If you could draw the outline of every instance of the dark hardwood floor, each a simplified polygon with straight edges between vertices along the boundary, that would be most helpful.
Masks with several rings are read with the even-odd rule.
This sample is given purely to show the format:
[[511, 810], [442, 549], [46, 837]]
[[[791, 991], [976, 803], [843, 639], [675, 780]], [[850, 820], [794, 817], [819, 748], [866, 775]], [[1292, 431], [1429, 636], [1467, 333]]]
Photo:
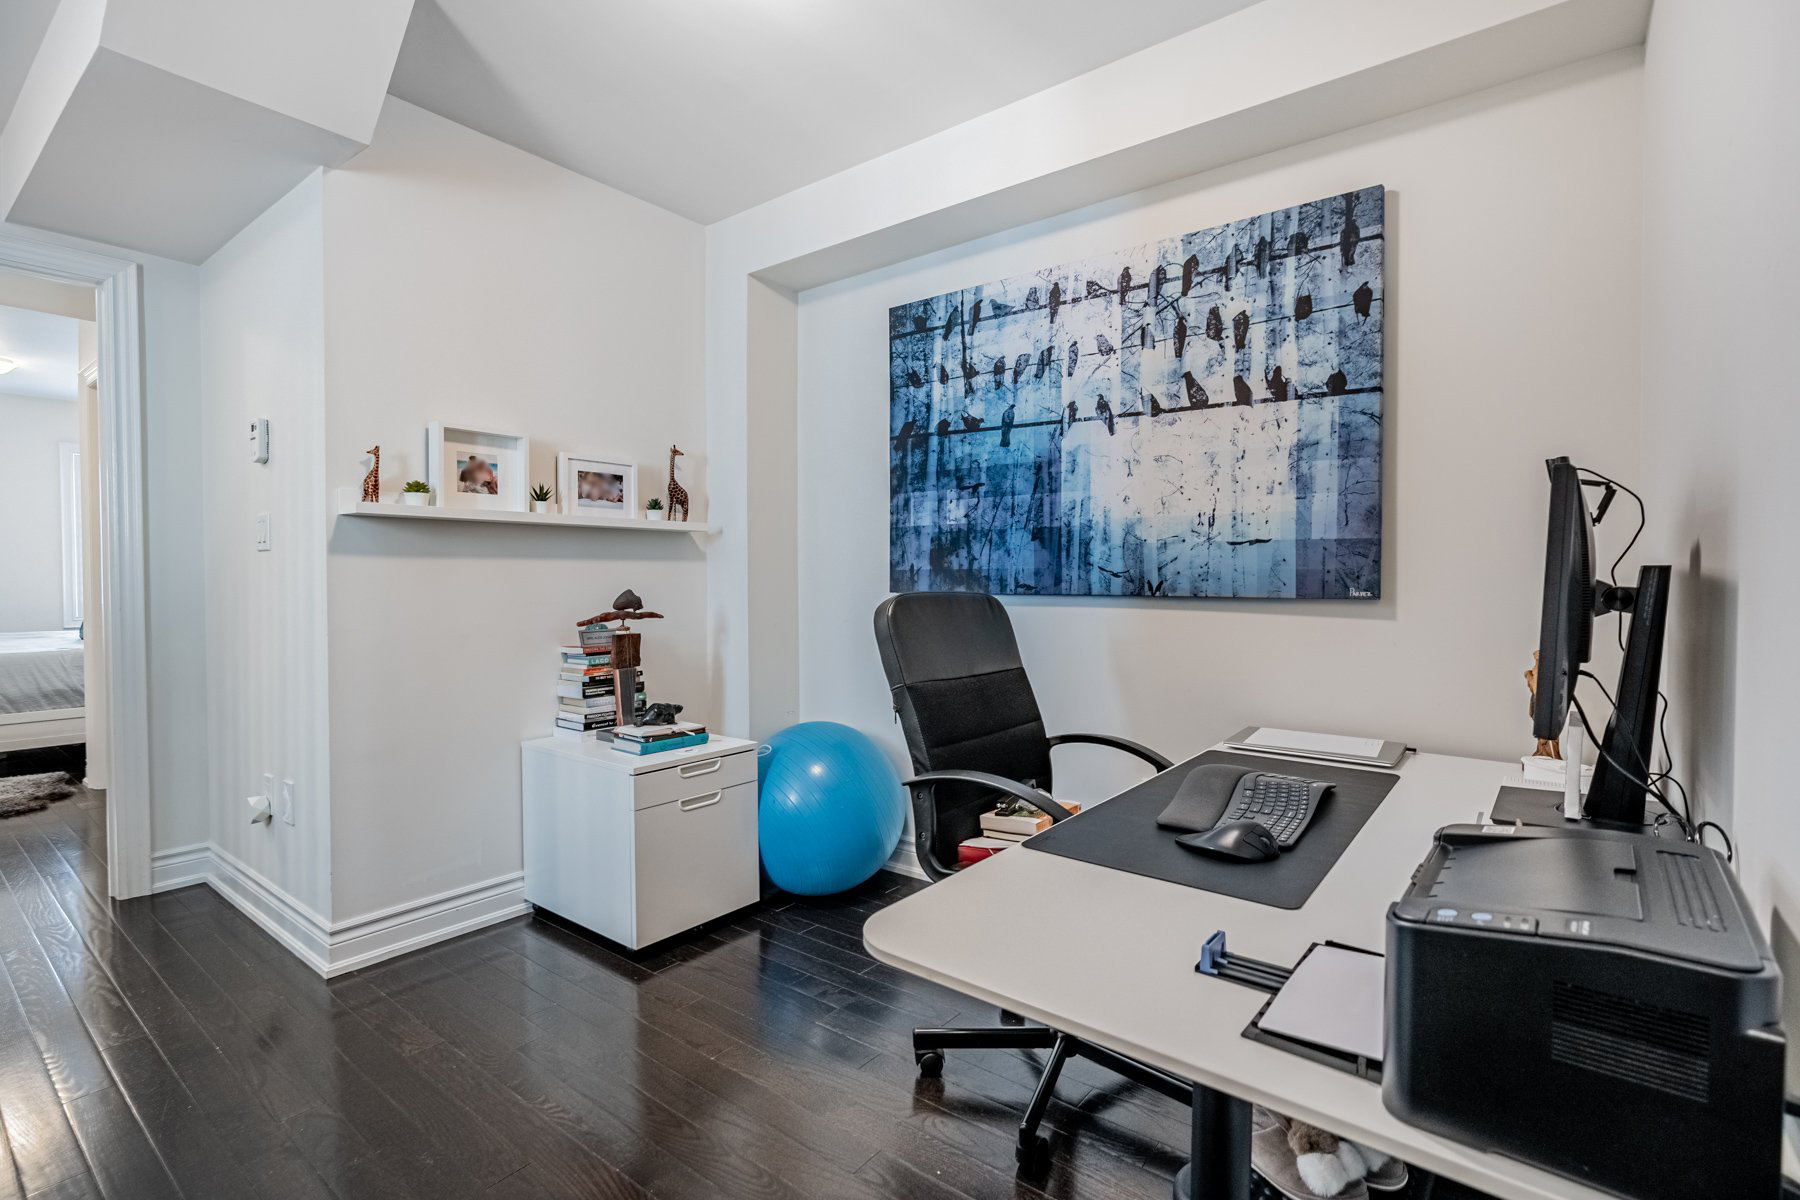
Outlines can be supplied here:
[[175, 1197], [788, 1197], [1166, 1197], [1185, 1142], [1186, 1109], [1072, 1062], [1048, 1122], [1057, 1153], [1049, 1178], [1033, 1185], [1015, 1177], [1012, 1133], [1037, 1071], [1023, 1053], [954, 1054], [942, 1081], [917, 1081], [908, 1040], [916, 1023], [990, 1022], [992, 1009], [874, 962], [860, 946], [864, 917], [921, 884], [885, 872], [853, 894], [825, 900], [778, 899], [637, 960], [540, 919], [522, 918], [330, 982], [322, 981], [204, 886], [117, 904], [105, 899], [104, 800], [87, 793], [0, 825], [0, 1197], [106, 1197], [123, 1200]]

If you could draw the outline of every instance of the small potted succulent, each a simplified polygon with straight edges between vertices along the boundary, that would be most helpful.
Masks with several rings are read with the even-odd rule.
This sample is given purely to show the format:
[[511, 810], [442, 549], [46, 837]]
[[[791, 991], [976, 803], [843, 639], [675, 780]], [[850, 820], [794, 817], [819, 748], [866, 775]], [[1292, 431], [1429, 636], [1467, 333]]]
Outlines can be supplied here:
[[429, 506], [432, 501], [432, 494], [429, 486], [426, 482], [414, 479], [407, 482], [403, 485], [398, 497], [400, 503], [411, 506]]
[[533, 486], [530, 492], [530, 508], [532, 513], [549, 513], [552, 509], [552, 491], [547, 484], [540, 483]]
[[646, 503], [644, 516], [646, 520], [655, 521], [663, 520], [665, 516], [663, 502], [660, 498], [652, 497]]

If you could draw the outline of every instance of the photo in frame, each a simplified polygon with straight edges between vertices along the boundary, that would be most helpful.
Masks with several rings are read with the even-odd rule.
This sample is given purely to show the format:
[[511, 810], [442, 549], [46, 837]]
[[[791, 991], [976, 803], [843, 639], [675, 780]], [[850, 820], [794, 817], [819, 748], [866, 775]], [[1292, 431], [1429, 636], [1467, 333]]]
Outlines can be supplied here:
[[590, 516], [599, 515], [629, 517], [637, 517], [636, 464], [563, 453], [558, 457], [558, 489], [561, 512], [566, 515]]
[[427, 424], [427, 479], [437, 506], [486, 508], [522, 512], [528, 508], [529, 440], [524, 436], [449, 425], [435, 421]]

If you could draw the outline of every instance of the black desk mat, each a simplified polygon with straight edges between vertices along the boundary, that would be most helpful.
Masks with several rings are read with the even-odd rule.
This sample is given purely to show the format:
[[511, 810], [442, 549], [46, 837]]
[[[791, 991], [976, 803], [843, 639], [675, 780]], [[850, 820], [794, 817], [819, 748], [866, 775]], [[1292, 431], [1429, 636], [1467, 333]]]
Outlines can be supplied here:
[[[1399, 779], [1397, 774], [1211, 750], [1029, 838], [1028, 848], [1288, 910], [1302, 906]], [[1175, 844], [1176, 831], [1160, 829], [1155, 823], [1193, 767], [1215, 761], [1331, 782], [1333, 786], [1296, 846], [1266, 863], [1227, 862], [1197, 854]]]

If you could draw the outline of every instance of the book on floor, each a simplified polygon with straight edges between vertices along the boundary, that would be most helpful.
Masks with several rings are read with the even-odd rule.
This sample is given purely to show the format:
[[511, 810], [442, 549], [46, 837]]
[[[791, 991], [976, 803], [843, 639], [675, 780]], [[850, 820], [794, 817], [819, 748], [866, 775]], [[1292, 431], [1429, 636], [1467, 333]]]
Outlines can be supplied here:
[[958, 845], [958, 860], [960, 865], [970, 865], [988, 858], [1018, 843], [1009, 840], [987, 836], [967, 838]]
[[[1052, 823], [1050, 816], [1034, 808], [1025, 809], [1021, 804], [1021, 812], [1003, 814], [997, 809], [982, 814], [979, 820], [984, 834], [995, 835], [1014, 834], [1028, 836], [1049, 828]], [[1073, 814], [1080, 811], [1080, 803], [1068, 801], [1061, 804]]]

